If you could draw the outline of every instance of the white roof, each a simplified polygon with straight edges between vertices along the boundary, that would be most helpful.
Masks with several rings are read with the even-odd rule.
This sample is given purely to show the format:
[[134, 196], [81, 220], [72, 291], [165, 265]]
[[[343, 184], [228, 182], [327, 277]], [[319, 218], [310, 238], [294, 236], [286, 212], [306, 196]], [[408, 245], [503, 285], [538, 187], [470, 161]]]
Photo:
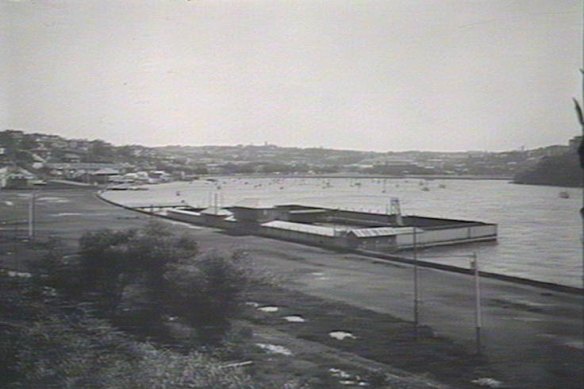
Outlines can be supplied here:
[[335, 235], [335, 229], [331, 227], [318, 226], [300, 223], [289, 222], [277, 220], [262, 224], [262, 227], [267, 227], [277, 229], [301, 232], [309, 234], [325, 236], [334, 237]]
[[[349, 232], [360, 238], [378, 237], [385, 236], [390, 236], [404, 234], [413, 234], [414, 228], [410, 227], [380, 227], [376, 228], [372, 228], [354, 229]], [[417, 231], [420, 231], [419, 227]]]

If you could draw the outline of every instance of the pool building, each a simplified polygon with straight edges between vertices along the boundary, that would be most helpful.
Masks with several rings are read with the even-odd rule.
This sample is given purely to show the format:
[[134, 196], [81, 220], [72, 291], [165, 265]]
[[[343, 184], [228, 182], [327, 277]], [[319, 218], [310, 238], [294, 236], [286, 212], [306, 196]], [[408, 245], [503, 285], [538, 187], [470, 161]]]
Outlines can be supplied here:
[[165, 217], [175, 220], [224, 229], [239, 234], [250, 234], [326, 247], [373, 251], [392, 252], [412, 248], [415, 244], [419, 247], [428, 247], [486, 241], [493, 241], [497, 239], [497, 225], [483, 222], [416, 216], [403, 216], [399, 214], [384, 214], [290, 204], [273, 206], [234, 206], [221, 208], [214, 206], [204, 209], [199, 209], [186, 206], [179, 206], [166, 210]]

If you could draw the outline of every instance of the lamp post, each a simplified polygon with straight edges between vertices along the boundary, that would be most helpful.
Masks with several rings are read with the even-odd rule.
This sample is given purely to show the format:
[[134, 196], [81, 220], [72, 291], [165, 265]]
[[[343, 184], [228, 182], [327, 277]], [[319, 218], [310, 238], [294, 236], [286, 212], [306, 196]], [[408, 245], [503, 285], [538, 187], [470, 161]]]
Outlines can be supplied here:
[[413, 232], [413, 257], [414, 285], [414, 320], [415, 334], [416, 338], [418, 337], [419, 321], [419, 305], [420, 301], [419, 296], [419, 280], [418, 263], [417, 240], [417, 229], [418, 228], [414, 227]]
[[471, 268], [474, 274], [475, 288], [475, 330], [476, 344], [477, 354], [481, 354], [481, 339], [482, 317], [481, 302], [480, 279], [480, 274], [477, 254], [474, 252], [472, 256], [471, 263]]
[[31, 198], [29, 203], [29, 207], [28, 230], [28, 237], [30, 242], [33, 242], [35, 237], [35, 220], [36, 214], [35, 216], [36, 210], [36, 191], [33, 187], [31, 194]]

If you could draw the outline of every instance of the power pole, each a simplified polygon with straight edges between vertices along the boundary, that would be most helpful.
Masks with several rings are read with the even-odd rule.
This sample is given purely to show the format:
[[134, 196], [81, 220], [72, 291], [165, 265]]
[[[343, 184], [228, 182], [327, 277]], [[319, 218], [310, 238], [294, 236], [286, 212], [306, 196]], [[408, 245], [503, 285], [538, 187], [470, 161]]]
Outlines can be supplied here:
[[471, 268], [474, 274], [475, 294], [475, 326], [476, 346], [477, 354], [481, 354], [481, 339], [482, 317], [481, 299], [480, 282], [480, 274], [477, 254], [474, 252], [472, 256], [471, 264]]
[[413, 268], [414, 272], [414, 317], [415, 335], [418, 339], [419, 319], [419, 284], [418, 263], [417, 240], [417, 229], [418, 228], [414, 227], [413, 234], [413, 254], [414, 264]]
[[33, 189], [31, 193], [31, 199], [29, 204], [28, 237], [30, 242], [33, 242], [35, 237], [35, 227], [36, 195], [36, 191]]

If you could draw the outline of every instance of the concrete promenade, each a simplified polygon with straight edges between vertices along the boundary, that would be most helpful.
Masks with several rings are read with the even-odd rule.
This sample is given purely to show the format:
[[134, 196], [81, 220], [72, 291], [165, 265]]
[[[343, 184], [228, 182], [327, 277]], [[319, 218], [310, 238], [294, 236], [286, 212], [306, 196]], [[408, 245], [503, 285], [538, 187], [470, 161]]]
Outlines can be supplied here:
[[[483, 312], [482, 351], [499, 375], [495, 378], [507, 387], [528, 388], [584, 388], [583, 296], [492, 279], [481, 279]], [[256, 259], [256, 264], [284, 277], [286, 287], [331, 300], [337, 300], [375, 311], [391, 314], [406, 320], [413, 320], [413, 270], [409, 264], [380, 262], [370, 257], [339, 253], [314, 247], [253, 236], [231, 236], [216, 230], [165, 221], [194, 235], [203, 248], [244, 249]], [[148, 216], [110, 205], [97, 198], [92, 190], [56, 190], [44, 189], [37, 195], [35, 232], [38, 238], [46, 238], [49, 234], [61, 237], [73, 245], [84, 231], [102, 228], [117, 228], [138, 227], [148, 220]], [[421, 323], [471, 349], [475, 348], [474, 294], [473, 279], [467, 275], [426, 268], [419, 268], [419, 287], [421, 300], [419, 310]], [[0, 196], [0, 221], [22, 220], [26, 218], [30, 192], [16, 191], [1, 191]], [[0, 225], [0, 233], [5, 241], [15, 231], [21, 235], [26, 232], [26, 224], [8, 224]], [[6, 249], [0, 253], [3, 263], [19, 264], [18, 254]]]

